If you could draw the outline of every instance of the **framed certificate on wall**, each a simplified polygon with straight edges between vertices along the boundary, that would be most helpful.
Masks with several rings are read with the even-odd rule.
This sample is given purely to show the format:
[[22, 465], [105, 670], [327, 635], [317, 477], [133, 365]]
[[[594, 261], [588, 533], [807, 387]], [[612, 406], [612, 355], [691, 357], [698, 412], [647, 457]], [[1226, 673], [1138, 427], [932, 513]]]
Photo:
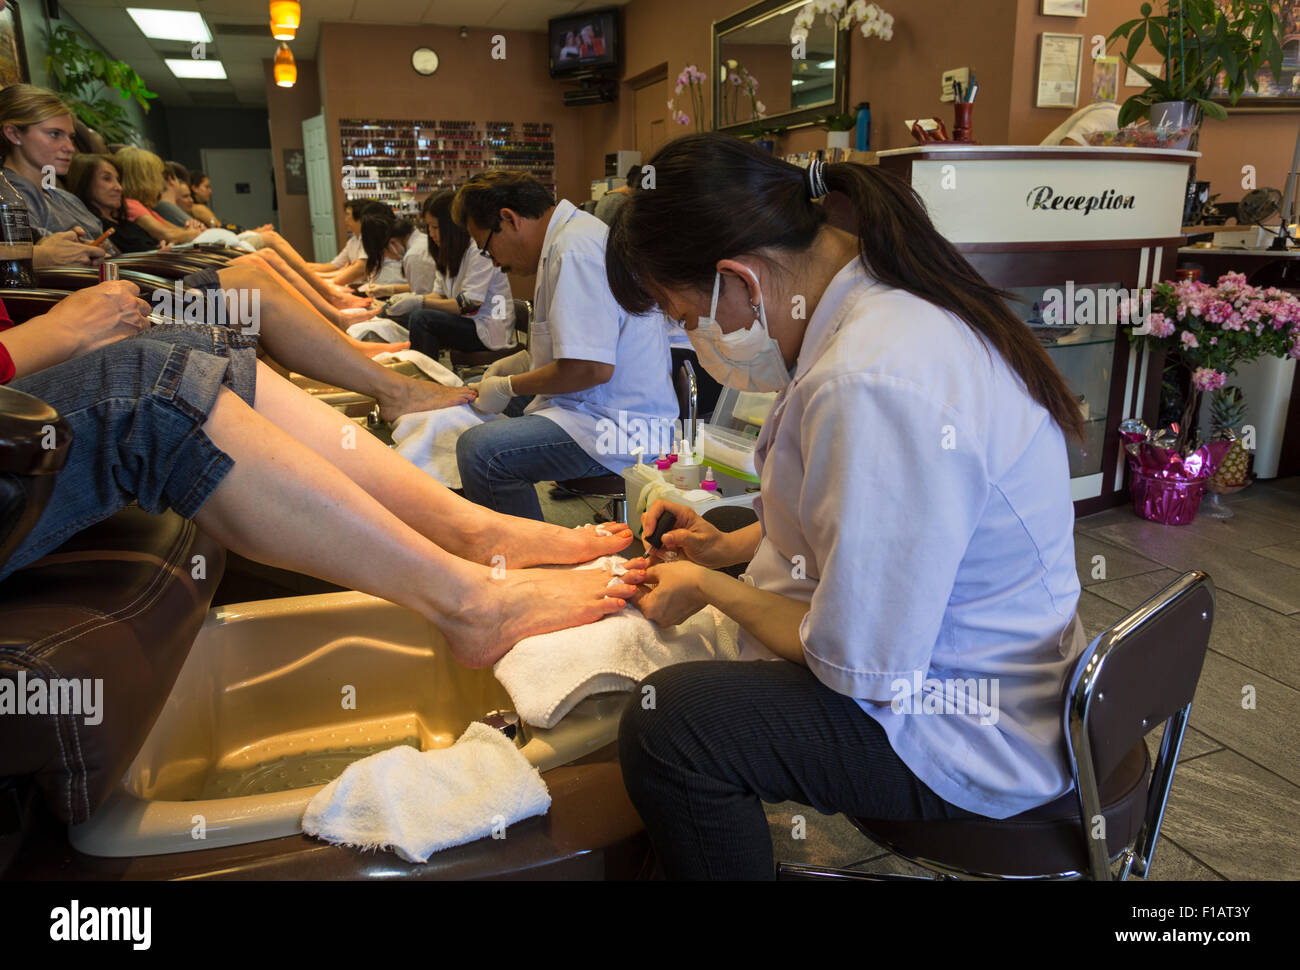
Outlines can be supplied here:
[[1043, 107], [1072, 109], [1077, 108], [1084, 39], [1083, 35], [1050, 33], [1045, 32], [1040, 35], [1040, 50], [1036, 106]]
[[1059, 16], [1077, 18], [1087, 16], [1087, 0], [1041, 0], [1041, 14], [1047, 16]]

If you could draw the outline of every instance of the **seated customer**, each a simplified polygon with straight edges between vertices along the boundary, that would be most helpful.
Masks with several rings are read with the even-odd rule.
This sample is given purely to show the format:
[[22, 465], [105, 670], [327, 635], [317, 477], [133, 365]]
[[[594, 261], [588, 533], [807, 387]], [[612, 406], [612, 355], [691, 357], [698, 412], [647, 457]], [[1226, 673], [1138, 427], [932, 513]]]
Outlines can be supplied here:
[[114, 160], [121, 177], [123, 189], [126, 197], [125, 208], [127, 218], [159, 243], [165, 242], [174, 244], [191, 242], [202, 232], [199, 228], [174, 225], [155, 209], [166, 189], [163, 161], [156, 154], [140, 148], [126, 147], [115, 153]]
[[671, 382], [667, 330], [660, 314], [641, 316], [628, 313], [615, 302], [604, 272], [607, 226], [566, 200], [556, 203], [545, 186], [529, 175], [497, 170], [473, 177], [455, 195], [452, 218], [466, 229], [480, 251], [506, 272], [538, 273], [528, 352], [510, 368], [482, 379], [474, 406], [485, 413], [502, 413], [515, 396], [535, 396], [522, 416], [483, 423], [465, 432], [457, 441], [457, 459], [466, 497], [510, 514], [540, 518], [541, 511], [534, 486], [536, 482], [616, 474], [634, 460], [630, 452], [636, 441], [650, 453], [670, 449], [678, 408]]
[[178, 163], [168, 161], [164, 163], [164, 188], [160, 198], [154, 209], [171, 223], [182, 228], [204, 229], [208, 227], [203, 223], [192, 218], [186, 210], [187, 205], [192, 205], [188, 180], [188, 171]]
[[200, 170], [190, 172], [189, 180], [193, 204], [189, 215], [211, 228], [221, 228], [223, 224], [209, 207], [212, 199], [212, 192], [211, 181], [208, 175]]
[[[14, 328], [0, 302], [0, 382], [44, 400], [61, 414], [72, 432], [66, 464], [54, 479], [52, 497], [34, 528], [0, 568], [1, 579], [52, 551], [73, 535], [133, 503], [154, 514], [170, 509], [193, 520], [219, 543], [249, 558], [377, 595], [420, 613], [440, 630], [458, 661], [476, 668], [490, 665], [524, 637], [588, 623], [620, 610], [642, 576], [637, 567], [613, 584], [608, 570], [529, 570], [532, 565], [579, 562], [618, 552], [632, 540], [628, 530], [610, 536], [507, 518], [464, 501], [365, 432], [355, 435], [354, 447], [339, 447], [340, 436], [358, 431], [349, 419], [291, 384], [256, 359], [257, 337], [234, 329], [199, 325], [150, 325], [149, 308], [133, 284], [120, 279], [72, 293], [48, 312]], [[495, 573], [502, 556], [510, 565], [504, 576]]]
[[89, 210], [97, 215], [106, 229], [114, 230], [110, 240], [116, 249], [123, 253], [147, 251], [157, 249], [159, 245], [153, 237], [126, 217], [125, 202], [118, 169], [113, 157], [103, 155], [78, 155], [73, 156], [66, 178], [68, 187], [85, 205]]
[[9, 186], [19, 194], [26, 205], [34, 236], [80, 228], [91, 241], [103, 232], [102, 224], [73, 194], [57, 186], [53, 177], [62, 173], [75, 152], [71, 111], [61, 99], [40, 88], [25, 84], [14, 84], [0, 91], [0, 150], [3, 154], [3, 174]]
[[448, 189], [436, 193], [424, 200], [423, 215], [437, 273], [430, 289], [417, 288], [414, 293], [395, 297], [387, 303], [389, 315], [406, 315], [412, 347], [436, 359], [443, 349], [466, 351], [500, 350], [514, 345], [514, 308], [508, 277], [479, 251], [466, 231], [451, 219], [451, 205], [456, 191]]

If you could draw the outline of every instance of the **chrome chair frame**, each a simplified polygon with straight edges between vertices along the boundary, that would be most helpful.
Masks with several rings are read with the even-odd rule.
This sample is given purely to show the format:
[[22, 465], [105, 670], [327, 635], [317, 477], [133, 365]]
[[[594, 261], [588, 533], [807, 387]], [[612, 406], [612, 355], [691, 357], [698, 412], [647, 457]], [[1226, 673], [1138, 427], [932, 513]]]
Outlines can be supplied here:
[[[1202, 610], [1200, 618], [1212, 627], [1215, 590], [1211, 578], [1199, 569], [1185, 573], [1095, 638], [1077, 661], [1068, 684], [1063, 719], [1068, 763], [1079, 803], [1082, 834], [1089, 851], [1087, 869], [1034, 875], [1012, 875], [972, 871], [902, 851], [852, 818], [853, 825], [887, 851], [931, 871], [934, 876], [876, 873], [822, 866], [778, 863], [777, 878], [822, 878], [861, 881], [1032, 881], [1090, 879], [1096, 881], [1125, 881], [1131, 873], [1145, 878], [1150, 870], [1191, 708], [1191, 700], [1165, 720], [1161, 747], [1148, 780], [1147, 803], [1142, 826], [1133, 841], [1113, 856], [1107, 852], [1106, 838], [1094, 838], [1088, 821], [1103, 815], [1089, 727], [1094, 703], [1103, 697], [1096, 687], [1107, 661], [1120, 650], [1139, 632], [1149, 628], [1204, 589], [1209, 594], [1209, 608]], [[1116, 877], [1112, 867], [1118, 862], [1120, 867]]]

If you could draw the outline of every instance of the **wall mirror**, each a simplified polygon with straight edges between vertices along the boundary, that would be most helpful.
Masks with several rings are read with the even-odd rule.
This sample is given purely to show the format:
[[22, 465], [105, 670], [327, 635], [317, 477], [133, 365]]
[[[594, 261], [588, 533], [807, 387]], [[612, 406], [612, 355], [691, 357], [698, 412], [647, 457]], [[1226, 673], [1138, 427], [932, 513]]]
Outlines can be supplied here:
[[845, 112], [848, 34], [828, 24], [824, 15], [816, 18], [806, 42], [806, 59], [792, 59], [791, 28], [797, 14], [810, 0], [764, 0], [713, 24], [713, 54], [711, 78], [714, 129], [737, 131], [756, 127], [783, 128], [809, 124], [826, 115]]

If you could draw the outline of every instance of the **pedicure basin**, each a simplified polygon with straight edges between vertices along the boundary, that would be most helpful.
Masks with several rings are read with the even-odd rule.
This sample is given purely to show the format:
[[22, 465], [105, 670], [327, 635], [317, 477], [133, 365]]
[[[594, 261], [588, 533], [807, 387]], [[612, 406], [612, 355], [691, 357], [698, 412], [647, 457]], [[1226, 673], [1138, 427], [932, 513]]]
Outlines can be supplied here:
[[[471, 722], [513, 705], [489, 669], [464, 668], [451, 655], [440, 633], [420, 615], [363, 593], [340, 592], [230, 605], [211, 609], [158, 718], [117, 789], [86, 822], [68, 828], [70, 843], [83, 854], [104, 857], [137, 857], [197, 851], [299, 835], [302, 813], [313, 796], [353, 761], [392, 746], [406, 743], [424, 750], [450, 746]], [[529, 728], [521, 752], [542, 773], [581, 759], [614, 742], [626, 693], [589, 697], [551, 730]]]

